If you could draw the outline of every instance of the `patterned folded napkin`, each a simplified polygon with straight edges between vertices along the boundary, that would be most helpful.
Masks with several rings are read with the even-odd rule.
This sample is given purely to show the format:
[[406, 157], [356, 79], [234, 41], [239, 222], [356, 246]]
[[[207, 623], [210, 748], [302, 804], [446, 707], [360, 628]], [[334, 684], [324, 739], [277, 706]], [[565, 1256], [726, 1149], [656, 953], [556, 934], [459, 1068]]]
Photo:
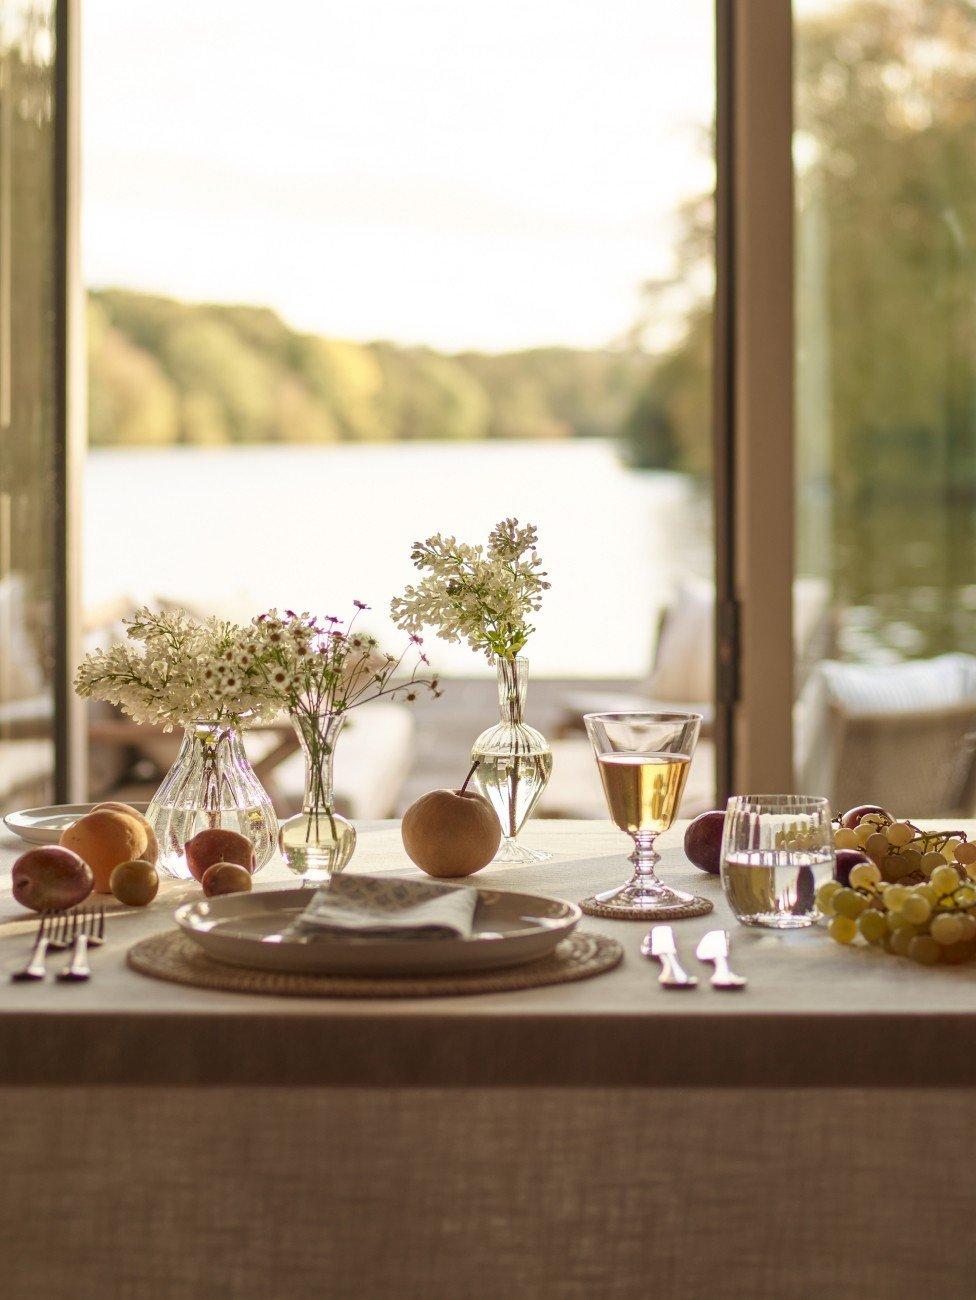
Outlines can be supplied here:
[[309, 904], [288, 930], [287, 938], [312, 940], [318, 937], [363, 937], [401, 940], [467, 938], [471, 936], [478, 895], [476, 888], [384, 877], [333, 875], [328, 884], [316, 891]]

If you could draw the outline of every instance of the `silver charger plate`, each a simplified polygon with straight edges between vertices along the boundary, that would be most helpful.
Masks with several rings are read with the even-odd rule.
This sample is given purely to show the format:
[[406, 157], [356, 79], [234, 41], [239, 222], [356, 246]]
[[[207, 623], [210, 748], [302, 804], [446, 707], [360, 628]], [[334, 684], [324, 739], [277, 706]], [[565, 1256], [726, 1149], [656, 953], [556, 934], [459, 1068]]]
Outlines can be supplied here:
[[479, 888], [472, 936], [467, 939], [406, 940], [324, 936], [302, 941], [286, 941], [282, 934], [310, 901], [311, 891], [302, 887], [226, 895], [182, 905], [175, 913], [176, 922], [211, 958], [233, 965], [277, 971], [359, 975], [405, 975], [487, 970], [524, 963], [546, 955], [576, 927], [583, 914], [576, 905], [536, 895]]
[[[92, 811], [96, 804], [65, 804], [40, 807], [9, 813], [3, 819], [7, 828], [24, 841], [35, 844], [57, 844], [63, 831], [81, 817]], [[148, 805], [144, 802], [133, 802], [129, 806], [144, 814]]]

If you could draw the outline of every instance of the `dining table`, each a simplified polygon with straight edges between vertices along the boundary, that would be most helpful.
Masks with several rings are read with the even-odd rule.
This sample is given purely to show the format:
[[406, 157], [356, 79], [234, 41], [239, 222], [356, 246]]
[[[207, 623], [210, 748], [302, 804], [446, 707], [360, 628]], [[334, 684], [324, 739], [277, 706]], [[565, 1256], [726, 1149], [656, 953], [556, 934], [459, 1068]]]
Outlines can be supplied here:
[[[0, 1169], [0, 1295], [435, 1297], [836, 1296], [966, 1295], [976, 1292], [976, 1182], [969, 1175], [976, 1134], [976, 964], [929, 968], [863, 945], [838, 946], [819, 925], [786, 932], [740, 926], [727, 906], [719, 879], [694, 867], [683, 853], [684, 822], [661, 836], [661, 878], [710, 900], [713, 913], [672, 923], [681, 963], [700, 978], [694, 990], [664, 989], [640, 947], [649, 924], [583, 916], [581, 930], [617, 939], [624, 953], [615, 969], [574, 983], [470, 995], [366, 998], [255, 995], [198, 988], [146, 977], [126, 965], [131, 945], [174, 926], [173, 910], [201, 893], [195, 882], [167, 881], [149, 908], [108, 907], [105, 945], [92, 952], [88, 983], [15, 983], [9, 977], [28, 955], [38, 922], [10, 897], [9, 868], [24, 844], [0, 835]], [[525, 843], [551, 852], [546, 862], [486, 867], [470, 883], [575, 901], [625, 879], [630, 841], [606, 821], [536, 820], [522, 832]], [[362, 823], [349, 871], [424, 879], [405, 855], [396, 821]], [[699, 938], [715, 927], [729, 931], [733, 966], [749, 983], [737, 992], [715, 990], [694, 953]], [[275, 859], [254, 879], [256, 891], [296, 883]]]

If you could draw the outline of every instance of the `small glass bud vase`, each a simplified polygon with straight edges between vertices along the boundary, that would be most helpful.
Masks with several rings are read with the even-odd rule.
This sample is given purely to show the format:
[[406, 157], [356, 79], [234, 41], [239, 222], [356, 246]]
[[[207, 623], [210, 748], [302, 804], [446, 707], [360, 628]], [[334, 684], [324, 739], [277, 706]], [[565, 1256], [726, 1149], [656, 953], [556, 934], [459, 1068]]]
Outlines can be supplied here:
[[257, 871], [267, 864], [275, 852], [278, 824], [273, 805], [247, 759], [240, 727], [202, 722], [185, 727], [180, 752], [149, 805], [146, 815], [161, 845], [157, 868], [169, 877], [191, 879], [183, 846], [201, 830], [214, 829], [232, 830], [246, 837], [253, 844]]
[[529, 849], [517, 842], [517, 836], [536, 805], [548, 782], [552, 768], [552, 756], [549, 744], [540, 732], [523, 722], [528, 676], [528, 661], [520, 657], [496, 660], [500, 716], [500, 722], [482, 733], [474, 743], [471, 753], [476, 787], [492, 804], [501, 824], [502, 842], [494, 862], [523, 863], [544, 860], [552, 856], [544, 851]]
[[280, 824], [279, 845], [286, 864], [308, 886], [318, 885], [346, 866], [356, 847], [357, 833], [353, 824], [334, 810], [333, 763], [335, 745], [346, 720], [346, 714], [302, 714], [292, 717], [305, 757], [305, 790], [302, 811]]

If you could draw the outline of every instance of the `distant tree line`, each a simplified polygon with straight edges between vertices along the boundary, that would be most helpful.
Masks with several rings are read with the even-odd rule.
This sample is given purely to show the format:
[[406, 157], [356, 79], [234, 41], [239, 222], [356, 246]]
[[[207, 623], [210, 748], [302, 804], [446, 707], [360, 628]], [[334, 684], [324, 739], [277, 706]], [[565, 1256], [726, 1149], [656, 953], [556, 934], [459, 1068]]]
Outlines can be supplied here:
[[494, 355], [472, 352], [447, 354], [423, 347], [405, 347], [386, 342], [354, 343], [293, 331], [269, 308], [192, 304], [112, 288], [89, 294], [89, 429], [93, 445], [208, 445], [275, 442], [307, 444], [424, 439], [615, 437], [631, 414], [652, 363], [639, 348], [588, 350], [548, 347]]

